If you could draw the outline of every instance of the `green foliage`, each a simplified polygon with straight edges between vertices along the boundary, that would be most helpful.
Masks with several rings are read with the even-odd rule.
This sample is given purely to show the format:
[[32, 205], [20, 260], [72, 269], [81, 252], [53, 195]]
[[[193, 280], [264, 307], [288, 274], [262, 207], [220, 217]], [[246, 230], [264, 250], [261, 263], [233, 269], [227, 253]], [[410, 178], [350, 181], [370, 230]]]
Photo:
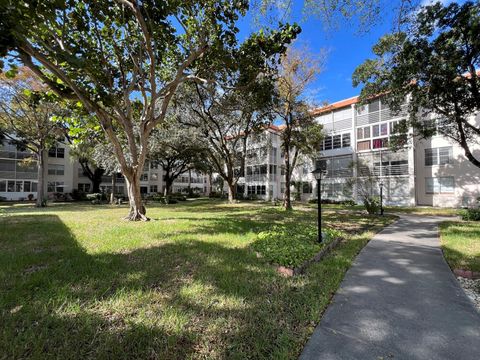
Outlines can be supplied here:
[[[480, 109], [480, 79], [477, 72], [480, 67], [480, 2], [467, 1], [462, 4], [454, 2], [444, 6], [439, 2], [429, 6], [424, 6], [413, 16], [405, 30], [383, 36], [373, 48], [376, 58], [367, 60], [356, 69], [352, 77], [355, 86], [363, 84], [361, 96], [364, 101], [379, 94], [386, 94], [382, 100], [386, 102], [392, 111], [398, 113], [405, 101], [409, 95], [408, 107], [409, 123], [422, 137], [430, 137], [438, 132], [457, 142], [464, 149], [467, 159], [480, 168], [480, 160], [470, 149], [480, 134], [480, 127], [469, 123], [469, 117]], [[435, 122], [424, 123], [425, 115], [434, 113], [439, 119]]]
[[363, 204], [368, 213], [372, 215], [377, 214], [380, 212], [380, 198], [376, 196], [371, 196], [367, 197], [363, 197]]
[[252, 244], [252, 248], [259, 253], [268, 261], [272, 263], [289, 267], [295, 267], [312, 258], [323, 247], [325, 243], [343, 235], [340, 231], [326, 228], [322, 230], [326, 236], [323, 243], [318, 243], [318, 235], [316, 227], [308, 226], [301, 227], [293, 226], [274, 226], [271, 230], [265, 231], [259, 233], [256, 241]]
[[442, 249], [446, 260], [452, 269], [462, 269], [480, 272], [480, 222], [475, 221], [469, 222], [459, 222], [449, 221], [440, 224], [440, 229]]
[[462, 220], [469, 221], [480, 221], [480, 208], [467, 208], [469, 209], [465, 209], [461, 214]]

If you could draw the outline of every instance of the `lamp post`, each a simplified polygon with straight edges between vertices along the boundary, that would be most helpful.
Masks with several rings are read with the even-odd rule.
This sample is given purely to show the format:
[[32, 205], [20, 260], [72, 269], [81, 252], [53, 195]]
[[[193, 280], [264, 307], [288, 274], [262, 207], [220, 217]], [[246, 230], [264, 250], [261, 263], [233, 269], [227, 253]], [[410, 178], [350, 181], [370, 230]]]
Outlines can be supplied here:
[[380, 215], [382, 216], [384, 215], [383, 202], [383, 184], [384, 186], [383, 182], [380, 182], [379, 186], [380, 188]]
[[327, 173], [320, 168], [316, 168], [312, 173], [317, 181], [317, 211], [318, 221], [317, 219], [318, 227], [318, 242], [321, 243], [322, 241], [321, 220], [321, 181], [322, 175]]

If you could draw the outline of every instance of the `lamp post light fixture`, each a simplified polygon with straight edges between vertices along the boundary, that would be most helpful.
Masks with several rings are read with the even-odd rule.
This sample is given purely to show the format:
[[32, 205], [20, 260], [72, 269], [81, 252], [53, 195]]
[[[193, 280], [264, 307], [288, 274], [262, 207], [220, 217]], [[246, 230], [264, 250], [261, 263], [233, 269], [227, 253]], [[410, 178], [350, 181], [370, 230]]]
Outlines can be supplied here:
[[380, 182], [379, 186], [380, 188], [380, 215], [382, 216], [384, 215], [383, 200], [383, 186], [384, 186], [383, 182]]
[[322, 168], [318, 168], [311, 172], [312, 173], [317, 181], [317, 214], [318, 220], [317, 218], [318, 230], [318, 243], [322, 243], [323, 238], [321, 228], [322, 223], [321, 222], [321, 183], [322, 175], [326, 175], [326, 171], [321, 169]]

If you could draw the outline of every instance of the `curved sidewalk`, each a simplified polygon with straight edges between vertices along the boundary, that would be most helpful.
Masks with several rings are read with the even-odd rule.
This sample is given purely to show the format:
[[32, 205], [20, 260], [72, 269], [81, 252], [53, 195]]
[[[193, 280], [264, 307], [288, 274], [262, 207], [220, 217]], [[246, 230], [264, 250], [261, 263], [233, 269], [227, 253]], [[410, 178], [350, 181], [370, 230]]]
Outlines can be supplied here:
[[438, 222], [445, 219], [436, 217], [402, 216], [399, 220], [375, 236], [360, 253], [346, 275], [337, 293], [304, 349], [300, 359], [344, 360], [353, 359], [395, 359], [480, 360], [480, 315], [458, 284], [443, 257], [438, 238]]

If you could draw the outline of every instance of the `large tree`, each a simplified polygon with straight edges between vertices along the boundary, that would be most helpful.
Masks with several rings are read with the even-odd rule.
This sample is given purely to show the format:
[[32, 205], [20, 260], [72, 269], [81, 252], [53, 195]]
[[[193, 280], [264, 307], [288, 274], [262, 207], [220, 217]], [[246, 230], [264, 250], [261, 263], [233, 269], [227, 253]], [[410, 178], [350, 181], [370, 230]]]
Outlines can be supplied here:
[[46, 192], [45, 171], [47, 159], [47, 153], [49, 148], [56, 145], [59, 139], [65, 139], [65, 126], [54, 118], [62, 114], [64, 107], [60, 106], [57, 97], [47, 91], [28, 68], [21, 68], [13, 79], [4, 74], [0, 74], [0, 137], [32, 152], [34, 161], [37, 166], [37, 190], [36, 207], [42, 207], [46, 205]]
[[196, 129], [182, 126], [180, 122], [176, 119], [172, 119], [166, 124], [171, 129], [168, 133], [156, 131], [153, 134], [149, 159], [162, 167], [163, 171], [163, 179], [165, 183], [165, 189], [164, 194], [166, 198], [171, 194], [173, 182], [181, 175], [195, 168], [196, 164], [200, 162], [204, 154], [203, 141], [200, 140]]
[[313, 55], [306, 49], [290, 47], [281, 60], [280, 72], [277, 81], [277, 89], [278, 97], [275, 112], [282, 124], [281, 139], [281, 146], [284, 156], [285, 178], [284, 208], [288, 210], [292, 209], [291, 200], [291, 177], [299, 155], [314, 157], [318, 154], [323, 136], [321, 125], [317, 124], [311, 111], [312, 107], [305, 98], [305, 92], [310, 84], [315, 80], [317, 74], [321, 71], [324, 55]]
[[255, 34], [239, 47], [237, 39], [237, 20], [248, 10], [248, 1], [206, 0], [199, 1], [129, 0], [62, 0], [5, 0], [0, 3], [0, 56], [8, 59], [11, 65], [20, 62], [27, 66], [62, 98], [76, 101], [96, 117], [110, 143], [126, 180], [130, 204], [129, 220], [148, 220], [141, 198], [139, 181], [148, 153], [150, 134], [164, 120], [171, 100], [179, 85], [187, 81], [208, 82], [208, 77], [214, 68], [233, 66], [241, 59], [245, 59], [253, 51], [268, 57], [282, 49], [299, 30], [296, 26], [284, 26], [278, 31]]
[[250, 83], [238, 84], [244, 81], [242, 74], [236, 73], [233, 86], [220, 86], [214, 85], [207, 87], [201, 87], [196, 84], [189, 89], [186, 89], [185, 96], [181, 101], [179, 109], [183, 114], [181, 122], [186, 125], [196, 129], [205, 143], [204, 152], [210, 167], [224, 180], [228, 187], [228, 198], [230, 203], [235, 200], [237, 182], [244, 174], [247, 151], [248, 139], [253, 132], [263, 130], [272, 120], [271, 108], [273, 100], [274, 89], [271, 74], [266, 74]]
[[[424, 7], [414, 16], [407, 30], [383, 36], [373, 49], [377, 57], [366, 61], [356, 69], [353, 77], [354, 85], [364, 84], [361, 95], [364, 100], [379, 94], [385, 94], [384, 99], [393, 111], [399, 112], [408, 96], [409, 125], [413, 126], [417, 134], [427, 138], [438, 132], [458, 143], [463, 149], [466, 157], [475, 166], [480, 167], [480, 159], [471, 150], [472, 145], [477, 143], [480, 136], [480, 128], [471, 119], [472, 115], [480, 110], [480, 74], [478, 70], [480, 66], [480, 3], [470, 1], [461, 5], [454, 3], [444, 6], [440, 3]], [[436, 123], [422, 121], [431, 113], [438, 117]]]

